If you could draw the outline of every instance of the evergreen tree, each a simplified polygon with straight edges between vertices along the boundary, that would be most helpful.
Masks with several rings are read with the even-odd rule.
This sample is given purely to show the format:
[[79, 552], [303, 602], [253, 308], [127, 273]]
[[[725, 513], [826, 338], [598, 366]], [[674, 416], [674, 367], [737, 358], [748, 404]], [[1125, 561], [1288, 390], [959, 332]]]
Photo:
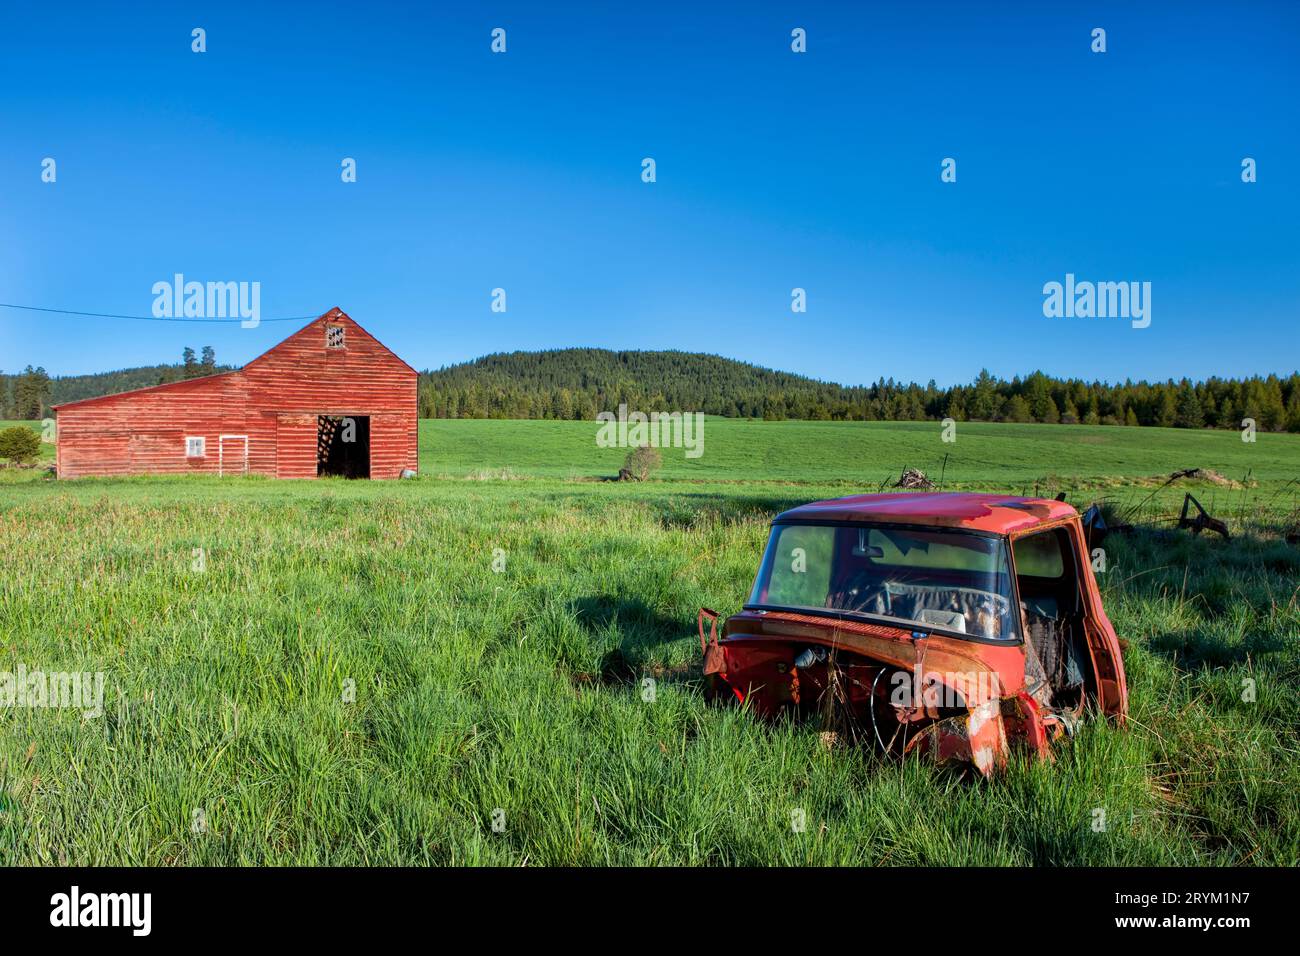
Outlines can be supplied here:
[[1020, 395], [1013, 395], [1005, 401], [1001, 417], [1003, 421], [1012, 422], [1027, 422], [1032, 420], [1032, 415], [1028, 403]]
[[1180, 386], [1176, 403], [1176, 409], [1173, 422], [1175, 427], [1184, 428], [1201, 428], [1204, 424], [1204, 414], [1200, 401], [1190, 383], [1185, 379]]
[[15, 379], [13, 387], [13, 417], [20, 420], [40, 420], [45, 418], [51, 394], [51, 381], [43, 367], [34, 367], [29, 364]]

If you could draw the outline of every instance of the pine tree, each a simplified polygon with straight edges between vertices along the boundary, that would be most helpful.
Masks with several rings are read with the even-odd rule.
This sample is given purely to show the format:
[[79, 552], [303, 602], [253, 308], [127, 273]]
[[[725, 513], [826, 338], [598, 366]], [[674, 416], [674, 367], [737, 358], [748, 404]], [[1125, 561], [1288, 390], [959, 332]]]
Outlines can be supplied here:
[[40, 420], [44, 418], [51, 391], [50, 378], [43, 367], [34, 367], [29, 364], [16, 378], [13, 387], [13, 411], [15, 419], [24, 420]]
[[1032, 415], [1028, 403], [1018, 395], [1014, 395], [1006, 400], [1004, 404], [1001, 417], [1003, 421], [1012, 422], [1028, 422], [1032, 420]]
[[1190, 382], [1184, 380], [1179, 389], [1173, 423], [1175, 427], [1184, 428], [1203, 428], [1204, 418], [1202, 406]]

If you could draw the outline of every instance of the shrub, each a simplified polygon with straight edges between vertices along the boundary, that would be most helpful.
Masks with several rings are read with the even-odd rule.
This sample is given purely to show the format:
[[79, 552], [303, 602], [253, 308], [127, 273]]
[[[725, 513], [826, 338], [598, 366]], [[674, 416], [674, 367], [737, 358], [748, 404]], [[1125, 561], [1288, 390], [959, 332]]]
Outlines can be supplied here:
[[661, 466], [661, 457], [658, 450], [648, 445], [644, 445], [636, 448], [628, 454], [624, 466], [629, 471], [639, 480], [644, 481], [650, 474]]
[[19, 465], [34, 461], [40, 456], [40, 436], [30, 428], [23, 426], [14, 426], [0, 431], [0, 458], [7, 458], [11, 463]]

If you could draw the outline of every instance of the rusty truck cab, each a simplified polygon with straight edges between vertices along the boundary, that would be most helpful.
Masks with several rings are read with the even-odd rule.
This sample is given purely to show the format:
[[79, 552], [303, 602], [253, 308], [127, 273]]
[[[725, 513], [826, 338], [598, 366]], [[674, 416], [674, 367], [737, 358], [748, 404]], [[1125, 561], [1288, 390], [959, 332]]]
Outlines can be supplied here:
[[1017, 745], [1048, 757], [1052, 740], [1072, 733], [1088, 712], [1125, 719], [1127, 694], [1118, 640], [1102, 606], [1077, 512], [1064, 502], [986, 494], [910, 492], [855, 496], [803, 505], [777, 516], [748, 602], [707, 640], [700, 616], [706, 668], [716, 687], [764, 716], [820, 714], [848, 735], [890, 752], [922, 752], [972, 764], [984, 774], [991, 774]]

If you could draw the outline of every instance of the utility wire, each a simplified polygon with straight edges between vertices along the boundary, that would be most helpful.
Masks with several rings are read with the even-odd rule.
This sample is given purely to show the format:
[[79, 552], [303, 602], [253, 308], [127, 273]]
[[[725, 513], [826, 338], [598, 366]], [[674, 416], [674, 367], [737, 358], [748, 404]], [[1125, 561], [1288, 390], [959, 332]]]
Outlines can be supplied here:
[[[0, 308], [81, 316], [143, 321], [198, 323], [231, 323], [249, 321], [241, 318], [202, 318], [139, 316], [90, 312], [0, 303]], [[316, 315], [295, 317], [283, 317], [260, 319], [258, 323], [306, 321], [320, 317]]]

